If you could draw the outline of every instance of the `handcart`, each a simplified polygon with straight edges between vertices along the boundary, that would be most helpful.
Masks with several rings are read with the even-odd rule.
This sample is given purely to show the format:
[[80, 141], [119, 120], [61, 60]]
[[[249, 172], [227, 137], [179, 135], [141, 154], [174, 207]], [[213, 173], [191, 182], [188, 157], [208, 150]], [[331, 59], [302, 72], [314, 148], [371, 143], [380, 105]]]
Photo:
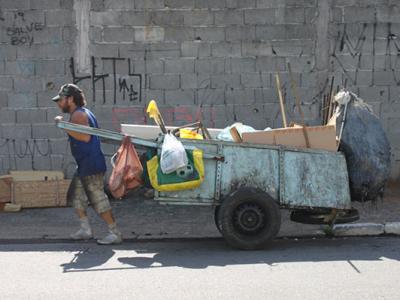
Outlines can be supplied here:
[[[347, 222], [356, 220], [358, 216], [351, 207], [351, 201], [345, 156], [340, 152], [309, 149], [298, 149], [289, 147], [227, 142], [216, 140], [198, 140], [180, 139], [186, 149], [203, 149], [205, 177], [200, 187], [194, 189], [170, 192], [155, 192], [155, 200], [166, 204], [189, 205], [207, 205], [215, 207], [215, 221], [218, 229], [230, 246], [242, 249], [257, 249], [265, 246], [277, 235], [281, 224], [281, 216], [280, 209], [288, 209], [292, 211], [292, 220], [307, 223], [331, 224], [337, 222]], [[60, 128], [97, 136], [101, 138], [103, 142], [120, 143], [125, 135], [117, 132], [59, 121], [56, 125]], [[161, 148], [161, 143], [157, 140], [148, 140], [131, 136], [131, 142], [137, 146], [148, 148]]]

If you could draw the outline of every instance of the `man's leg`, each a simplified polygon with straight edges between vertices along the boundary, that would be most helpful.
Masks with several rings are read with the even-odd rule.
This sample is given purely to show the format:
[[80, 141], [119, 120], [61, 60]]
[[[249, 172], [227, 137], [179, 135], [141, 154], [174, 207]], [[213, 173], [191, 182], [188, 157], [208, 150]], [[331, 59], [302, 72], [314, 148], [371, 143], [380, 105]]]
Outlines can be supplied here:
[[68, 202], [70, 204], [74, 207], [80, 221], [80, 227], [75, 233], [71, 234], [71, 238], [76, 240], [87, 239], [92, 238], [92, 232], [86, 212], [88, 201], [81, 181], [79, 177], [75, 175], [72, 181], [67, 194]]
[[108, 199], [104, 192], [104, 187], [103, 174], [99, 174], [95, 175], [89, 176], [83, 178], [83, 185], [90, 203], [96, 211], [107, 224], [108, 225], [109, 233], [106, 237], [97, 241], [100, 244], [117, 244], [122, 242], [122, 236], [121, 232], [117, 228], [116, 223], [112, 213], [111, 207]]

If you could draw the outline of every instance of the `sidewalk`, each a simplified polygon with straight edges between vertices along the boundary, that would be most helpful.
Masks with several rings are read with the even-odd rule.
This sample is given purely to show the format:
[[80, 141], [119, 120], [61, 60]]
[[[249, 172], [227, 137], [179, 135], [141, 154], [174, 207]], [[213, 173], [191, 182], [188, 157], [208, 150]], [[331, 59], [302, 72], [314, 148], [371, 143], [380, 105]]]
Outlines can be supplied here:
[[[212, 207], [192, 206], [181, 206], [161, 205], [154, 201], [145, 199], [136, 193], [127, 199], [120, 201], [113, 201], [112, 206], [119, 226], [126, 239], [145, 239], [178, 238], [221, 237], [214, 224], [214, 211]], [[78, 224], [77, 219], [72, 208], [50, 208], [46, 209], [25, 209], [17, 213], [0, 213], [0, 240], [19, 239], [69, 239], [69, 234], [77, 228]], [[400, 221], [400, 187], [388, 189], [384, 200], [375, 204], [367, 203], [354, 203], [355, 208], [359, 209], [361, 219], [357, 223], [371, 222], [375, 223], [396, 222]], [[282, 224], [279, 236], [284, 237], [320, 236], [323, 232], [319, 225], [306, 225], [290, 222], [288, 210], [282, 210]], [[90, 210], [89, 215], [92, 222], [95, 237], [100, 237], [106, 233], [106, 227], [100, 218]]]

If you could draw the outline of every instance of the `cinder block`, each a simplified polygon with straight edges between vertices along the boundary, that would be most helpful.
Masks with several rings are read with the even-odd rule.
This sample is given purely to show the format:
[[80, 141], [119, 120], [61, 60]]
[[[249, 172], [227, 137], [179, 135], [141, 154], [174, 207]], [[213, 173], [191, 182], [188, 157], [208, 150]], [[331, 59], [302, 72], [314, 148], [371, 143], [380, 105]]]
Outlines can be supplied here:
[[156, 25], [159, 26], [164, 26], [171, 25], [178, 26], [183, 25], [184, 21], [184, 13], [183, 11], [171, 10], [161, 10], [163, 11], [157, 10], [159, 11], [155, 10], [150, 12], [150, 24]]
[[31, 139], [32, 137], [32, 132], [31, 125], [29, 124], [2, 124], [2, 137], [5, 138], [18, 140], [22, 140]]
[[15, 60], [17, 56], [17, 47], [16, 47], [12, 45], [8, 45], [2, 44], [2, 45], [0, 48], [0, 60]]
[[195, 60], [191, 58], [181, 58], [177, 59], [166, 59], [165, 62], [165, 72], [168, 73], [193, 73], [194, 71], [194, 64]]
[[35, 73], [35, 61], [31, 60], [20, 60], [16, 61], [12, 60], [6, 60], [5, 63], [5, 69], [4, 74], [7, 75], [22, 75], [27, 76], [36, 74]]
[[227, 0], [226, 3], [226, 7], [229, 8], [255, 8], [256, 6], [256, 0]]
[[70, 149], [68, 138], [60, 138], [58, 139], [50, 139], [50, 141], [51, 153], [54, 154], [63, 155], [69, 153]]
[[394, 23], [400, 23], [400, 7], [397, 5], [383, 5], [378, 7], [377, 8], [377, 21], [387, 23], [385, 22]]
[[[48, 0], [34, 0], [30, 1], [30, 9], [44, 9], [48, 10], [53, 9], [59, 9], [60, 7], [60, 1]], [[18, 0], [17, 2], [19, 2]]]
[[211, 44], [206, 42], [197, 41], [191, 42], [192, 41], [181, 42], [181, 53], [183, 57], [206, 57], [211, 56]]
[[149, 19], [150, 21], [150, 14], [147, 12], [139, 11], [135, 11], [129, 10], [131, 11], [121, 11], [121, 15], [120, 19], [121, 25], [140, 26], [144, 26], [150, 24]]
[[178, 90], [168, 91], [170, 90], [165, 91], [165, 103], [169, 105], [180, 105], [184, 104], [189, 105], [194, 104], [194, 90], [190, 89], [185, 89], [187, 90]]
[[221, 88], [225, 89], [232, 88], [238, 88], [240, 85], [240, 75], [238, 74], [222, 74], [218, 75], [211, 75], [211, 88], [215, 89], [216, 88]]
[[246, 57], [251, 56], [271, 56], [272, 54], [272, 50], [271, 43], [269, 42], [242, 42], [242, 55]]
[[226, 90], [225, 97], [226, 95], [226, 103], [231, 104], [250, 104], [255, 103], [254, 93], [254, 89], [228, 89], [230, 90]]
[[181, 41], [190, 41], [194, 40], [195, 33], [194, 29], [190, 27], [186, 27], [168, 26], [169, 27], [165, 27], [165, 41], [176, 41], [180, 42]]
[[203, 58], [201, 59], [196, 60], [195, 65], [195, 69], [197, 73], [219, 74], [226, 72], [225, 71], [225, 60], [222, 58]]
[[231, 61], [231, 72], [234, 73], [253, 72], [255, 72], [256, 68], [256, 62], [255, 58], [249, 57], [244, 57], [242, 58], [232, 58]]
[[[345, 7], [344, 8], [344, 22], [346, 23], [363, 22], [368, 22], [373, 23], [375, 19], [375, 9], [374, 7], [370, 7], [366, 8], [357, 6], [347, 6]], [[385, 22], [388, 22], [388, 19], [385, 19]]]
[[373, 223], [359, 223], [355, 224], [338, 224], [334, 226], [333, 231], [334, 235], [337, 236], [365, 236], [380, 235], [384, 233], [384, 226], [383, 224]]
[[161, 9], [165, 7], [164, 0], [135, 0], [135, 9]]
[[179, 9], [190, 8], [194, 8], [194, 0], [165, 0], [165, 6], [169, 8], [175, 8]]
[[12, 163], [10, 167], [12, 167], [13, 170], [33, 170], [33, 166], [34, 160], [32, 156], [32, 155], [27, 154], [26, 156], [21, 158], [16, 155], [14, 155], [13, 163]]
[[150, 88], [153, 89], [159, 89], [174, 90], [179, 89], [180, 85], [180, 80], [179, 75], [165, 74], [161, 75], [151, 75], [150, 78]]
[[73, 0], [61, 0], [60, 7], [63, 9], [72, 9], [73, 7]]
[[226, 8], [226, 4], [225, 0], [194, 0], [195, 8], [200, 8], [217, 9], [217, 8], [220, 9]]
[[241, 85], [244, 87], [259, 88], [263, 87], [263, 82], [262, 80], [261, 73], [243, 73], [239, 76], [241, 76]]
[[66, 10], [48, 10], [45, 12], [46, 24], [48, 26], [54, 26], [52, 25], [61, 26], [71, 25], [75, 22], [74, 17], [73, 11], [64, 9]]
[[[265, 117], [263, 104], [259, 104], [255, 103], [256, 104], [242, 104], [234, 105], [233, 107], [233, 111], [236, 118], [239, 122], [242, 122], [242, 120], [262, 119]], [[263, 129], [266, 127], [262, 128]]]
[[36, 75], [41, 75], [39, 76], [48, 75], [64, 75], [65, 73], [65, 61], [63, 60], [40, 60], [36, 62]]
[[373, 84], [377, 86], [389, 86], [394, 85], [396, 84], [394, 75], [392, 71], [375, 71], [373, 75]]
[[105, 0], [104, 3], [104, 8], [107, 9], [126, 10], [133, 10], [134, 8], [134, 1], [130, 0]]
[[5, 109], [7, 108], [3, 107], [0, 110], [0, 119], [1, 124], [8, 123], [15, 123], [16, 121], [16, 114], [15, 110]]
[[209, 88], [205, 89], [198, 89], [196, 92], [196, 99], [197, 105], [204, 105], [209, 104], [220, 105], [225, 104], [225, 93], [224, 89], [212, 89]]
[[285, 71], [286, 69], [286, 59], [282, 57], [267, 56], [265, 57], [258, 57], [256, 60], [256, 69], [257, 71], [270, 72]]
[[207, 41], [224, 41], [225, 39], [225, 32], [223, 27], [218, 27], [210, 26], [208, 27], [200, 27], [195, 29], [195, 38], [196, 40]]
[[134, 33], [135, 31], [135, 41], [144, 42], [154, 42], [163, 41], [164, 39], [165, 31], [163, 27], [150, 26], [147, 26], [143, 27], [136, 27]]
[[90, 14], [90, 24], [96, 26], [104, 26], [113, 25], [117, 26], [120, 25], [120, 21], [121, 13], [118, 11], [101, 11], [99, 12], [95, 11], [91, 11]]
[[212, 56], [219, 57], [240, 57], [241, 55], [241, 44], [239, 43], [214, 43], [216, 44], [212, 44]]
[[287, 24], [289, 25], [285, 25], [286, 29], [286, 38], [289, 39], [315, 39], [316, 35], [316, 27], [312, 24], [303, 24], [299, 25], [295, 24]]
[[62, 138], [66, 136], [66, 135], [65, 131], [60, 129], [55, 126], [55, 124], [49, 124], [45, 123], [39, 124], [40, 123], [36, 124], [32, 124], [32, 138], [36, 139], [57, 138]]
[[41, 123], [46, 122], [47, 117], [46, 116], [46, 110], [44, 109], [24, 109], [22, 110], [17, 110], [16, 115], [18, 124], [19, 123]]
[[[71, 26], [66, 26], [62, 28], [62, 38], [64, 42], [69, 43], [75, 42], [74, 41], [77, 35], [77, 29]], [[98, 32], [99, 29], [95, 27], [91, 27], [93, 28], [89, 29], [89, 38], [91, 37], [92, 31], [94, 31]], [[101, 37], [96, 40], [96, 41], [100, 41], [101, 39]], [[92, 40], [94, 40], [93, 38]]]
[[221, 11], [216, 11], [214, 17], [215, 15], [215, 24], [218, 25], [240, 25], [244, 24], [244, 14], [242, 10], [225, 10]]
[[174, 58], [180, 57], [180, 50], [156, 50], [158, 51], [153, 51], [147, 52], [147, 59], [155, 60], [159, 59]]
[[12, 91], [13, 89], [13, 80], [12, 76], [1, 76], [0, 74], [0, 91]]
[[4, 108], [8, 106], [8, 93], [4, 91], [0, 91], [0, 107], [4, 107]]
[[[30, 2], [28, 1], [23, 1], [7, 0], [3, 0], [1, 4], [2, 9], [11, 9], [28, 10], [30, 7]], [[32, 4], [31, 2], [31, 6], [34, 5], [36, 5], [36, 2], [40, 2], [40, 0], [34, 0]]]
[[14, 80], [14, 91], [17, 93], [34, 93], [38, 92], [42, 90], [42, 83], [40, 79], [36, 77], [15, 77]]
[[214, 16], [212, 12], [208, 10], [194, 10], [186, 12], [185, 11], [184, 18], [184, 23], [185, 25], [194, 26], [198, 26], [209, 25], [214, 24]]
[[184, 89], [194, 89], [198, 87], [197, 80], [197, 74], [193, 73], [186, 73], [188, 74], [184, 74], [180, 75], [181, 79], [181, 88]]
[[294, 57], [287, 60], [289, 61], [291, 66], [292, 72], [298, 72], [307, 73], [312, 71], [315, 67], [315, 57], [313, 56], [304, 56], [300, 57]]
[[271, 42], [271, 46], [273, 50], [272, 50], [275, 55], [282, 56], [292, 56], [309, 55], [313, 55], [314, 51], [314, 41], [310, 40], [298, 40], [292, 39], [294, 40], [283, 40], [275, 41]]
[[35, 94], [26, 92], [28, 93], [9, 93], [8, 96], [8, 107], [13, 108], [29, 108], [36, 107], [37, 105], [37, 99]]
[[226, 35], [226, 41], [236, 41], [234, 42], [243, 41], [250, 41], [255, 40], [256, 35], [255, 30], [256, 26], [241, 26], [234, 25], [226, 27], [225, 31]]
[[119, 43], [124, 42], [133, 42], [134, 40], [135, 32], [132, 28], [124, 27], [105, 27], [103, 33], [103, 38], [105, 42], [115, 42]]
[[[277, 93], [276, 88], [272, 87], [268, 87], [270, 88], [266, 88], [256, 89], [254, 90], [255, 94], [255, 102], [258, 103], [278, 103], [278, 97]], [[263, 110], [266, 111], [270, 111], [267, 109]]]
[[277, 23], [282, 24], [295, 24], [293, 23], [301, 24], [305, 23], [305, 11], [304, 7], [298, 7], [300, 8], [292, 7], [284, 7], [277, 10], [276, 11], [276, 19]]
[[244, 16], [245, 24], [255, 24], [259, 25], [264, 24], [275, 24], [276, 20], [275, 17], [276, 13], [276, 9], [250, 9], [244, 11]]
[[257, 40], [267, 41], [272, 40], [283, 40], [286, 38], [287, 30], [287, 26], [289, 25], [259, 25], [261, 26], [256, 26], [256, 36]]

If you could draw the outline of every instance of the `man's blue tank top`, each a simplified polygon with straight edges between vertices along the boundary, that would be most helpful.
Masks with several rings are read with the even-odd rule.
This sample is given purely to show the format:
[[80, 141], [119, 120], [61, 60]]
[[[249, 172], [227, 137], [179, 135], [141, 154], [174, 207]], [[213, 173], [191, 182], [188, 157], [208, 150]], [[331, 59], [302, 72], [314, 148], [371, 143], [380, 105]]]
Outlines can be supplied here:
[[[99, 173], [103, 173], [106, 171], [106, 167], [105, 158], [100, 146], [100, 141], [99, 137], [91, 135], [90, 137], [90, 141], [86, 143], [87, 142], [80, 141], [70, 136], [69, 137], [71, 149], [71, 152], [77, 163], [77, 175], [81, 177], [86, 176], [94, 175]], [[88, 122], [90, 127], [98, 128], [98, 124], [96, 119], [93, 113], [87, 108], [82, 107], [77, 109], [73, 112], [80, 111], [87, 113], [88, 118]]]

